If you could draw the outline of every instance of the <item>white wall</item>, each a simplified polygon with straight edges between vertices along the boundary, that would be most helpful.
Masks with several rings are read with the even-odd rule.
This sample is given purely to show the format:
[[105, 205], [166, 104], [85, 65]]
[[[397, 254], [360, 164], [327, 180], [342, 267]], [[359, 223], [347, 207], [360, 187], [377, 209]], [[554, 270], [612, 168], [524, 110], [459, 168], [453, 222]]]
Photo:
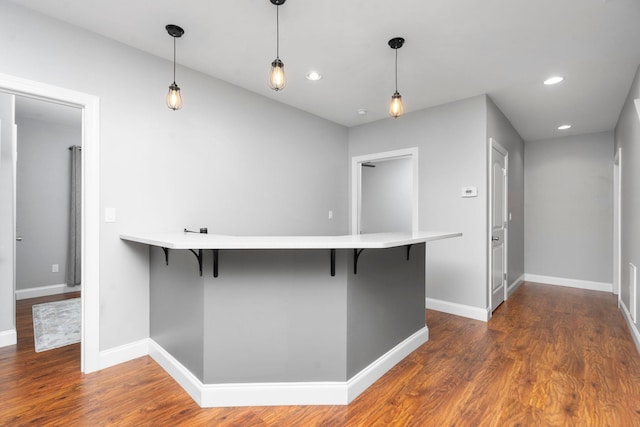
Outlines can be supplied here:
[[516, 284], [518, 280], [522, 279], [525, 272], [524, 249], [524, 234], [525, 224], [524, 199], [525, 195], [524, 186], [524, 172], [525, 144], [521, 137], [506, 117], [488, 96], [487, 99], [487, 138], [493, 138], [508, 151], [508, 210], [511, 216], [508, 222], [508, 273], [507, 282], [509, 286]]
[[14, 239], [13, 224], [14, 218], [13, 193], [14, 164], [12, 143], [14, 119], [14, 96], [0, 93], [0, 346], [15, 342], [15, 302], [13, 289]]
[[412, 232], [413, 192], [413, 161], [410, 157], [376, 162], [374, 167], [362, 167], [361, 184], [361, 221], [360, 233], [366, 233], [399, 231]]
[[[403, 115], [397, 119], [387, 119], [349, 129], [349, 157], [418, 146], [419, 152], [419, 223], [421, 230], [459, 231], [464, 233], [463, 237], [430, 243], [427, 246], [427, 298], [448, 304], [460, 304], [468, 307], [465, 313], [486, 318], [487, 298], [487, 169], [486, 104], [485, 95]], [[479, 196], [475, 198], [460, 198], [461, 187], [477, 186]]]
[[[16, 233], [24, 239], [16, 244], [16, 289], [21, 290], [35, 287], [64, 284], [66, 279], [67, 240], [69, 225], [70, 195], [70, 152], [67, 147], [81, 144], [81, 117], [79, 113], [77, 126], [73, 127], [41, 120], [27, 119], [16, 116], [18, 127], [18, 144]], [[58, 273], [52, 272], [52, 264], [58, 264], [59, 268]]]
[[[184, 95], [185, 107], [176, 113], [165, 106], [164, 98], [172, 77], [171, 63], [3, 1], [0, 10], [8, 37], [0, 39], [3, 56], [0, 72], [100, 96], [100, 202], [102, 208], [116, 207], [117, 223], [103, 223], [100, 232], [100, 349], [104, 350], [146, 338], [149, 333], [149, 286], [148, 249], [141, 245], [126, 243], [119, 239], [119, 233], [164, 230], [180, 230], [185, 227], [208, 227], [211, 232], [237, 234], [341, 234], [347, 232], [347, 132], [345, 128], [196, 72], [178, 66], [177, 78]], [[329, 208], [335, 212], [333, 220], [326, 219]], [[256, 78], [264, 79], [260, 70]]]
[[613, 180], [613, 132], [591, 134], [536, 141], [527, 141], [525, 145], [525, 266], [527, 274], [611, 284], [612, 280]]
[[[615, 148], [622, 147], [621, 213], [622, 217], [621, 228], [621, 300], [627, 310], [631, 309], [629, 271], [629, 263], [633, 263], [636, 267], [640, 268], [640, 137], [640, 119], [634, 103], [635, 99], [640, 99], [640, 67], [639, 67], [626, 100], [615, 130]], [[635, 327], [636, 344], [640, 346], [638, 332], [639, 323], [636, 318]], [[640, 291], [636, 295], [636, 304], [640, 308]]]

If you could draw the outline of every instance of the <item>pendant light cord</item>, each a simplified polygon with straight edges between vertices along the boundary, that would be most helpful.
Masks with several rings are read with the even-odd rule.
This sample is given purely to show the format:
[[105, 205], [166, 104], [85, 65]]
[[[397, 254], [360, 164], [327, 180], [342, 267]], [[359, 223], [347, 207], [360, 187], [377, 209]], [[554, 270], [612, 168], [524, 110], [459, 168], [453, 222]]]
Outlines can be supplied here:
[[173, 69], [174, 85], [175, 83], [176, 65], [176, 38], [174, 35], [173, 40], [174, 38], [173, 55]]
[[279, 5], [277, 5], [276, 8], [276, 19], [277, 27], [276, 31], [277, 39], [277, 53], [276, 58], [280, 59], [279, 58]]
[[395, 52], [395, 91], [397, 94], [398, 90], [398, 85], [397, 80], [398, 82], [397, 64], [398, 50], [396, 47]]

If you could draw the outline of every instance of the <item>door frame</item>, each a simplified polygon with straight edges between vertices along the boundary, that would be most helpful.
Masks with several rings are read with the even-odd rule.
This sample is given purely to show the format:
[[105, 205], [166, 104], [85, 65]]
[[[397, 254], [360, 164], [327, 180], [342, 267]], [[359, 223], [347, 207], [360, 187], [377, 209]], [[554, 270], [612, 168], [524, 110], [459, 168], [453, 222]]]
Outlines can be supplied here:
[[[81, 277], [82, 286], [81, 311], [81, 372], [89, 373], [100, 369], [100, 318], [99, 314], [100, 278], [99, 274], [100, 226], [100, 204], [99, 167], [100, 163], [99, 104], [99, 97], [68, 89], [4, 74], [0, 74], [0, 92], [16, 95], [82, 108], [82, 204]], [[13, 303], [15, 312], [15, 279], [13, 284], [14, 296]]]
[[505, 186], [504, 191], [505, 195], [506, 215], [505, 219], [506, 224], [504, 232], [504, 253], [503, 257], [505, 280], [503, 288], [504, 296], [504, 301], [507, 301], [509, 284], [508, 281], [508, 247], [509, 225], [509, 200], [508, 195], [509, 185], [509, 152], [491, 136], [488, 140], [488, 162], [487, 166], [488, 184], [488, 204], [487, 231], [487, 274], [488, 311], [490, 318], [492, 315], [493, 297], [492, 281], [493, 265], [492, 242], [491, 238], [493, 229], [492, 219], [493, 213], [493, 176], [492, 172], [493, 158], [493, 148], [502, 153], [505, 157]]
[[351, 234], [359, 234], [361, 219], [362, 199], [361, 195], [362, 185], [362, 163], [379, 161], [394, 160], [404, 158], [411, 158], [413, 183], [412, 200], [412, 232], [415, 233], [419, 231], [418, 211], [418, 184], [419, 180], [418, 161], [418, 147], [375, 153], [352, 157], [351, 164], [351, 226], [350, 230]]
[[621, 192], [622, 188], [622, 148], [619, 146], [614, 155], [613, 174], [613, 201], [614, 205], [613, 209], [614, 213], [613, 246], [613, 293], [618, 295], [618, 306], [620, 306], [621, 300], [621, 243], [621, 207], [622, 196]]

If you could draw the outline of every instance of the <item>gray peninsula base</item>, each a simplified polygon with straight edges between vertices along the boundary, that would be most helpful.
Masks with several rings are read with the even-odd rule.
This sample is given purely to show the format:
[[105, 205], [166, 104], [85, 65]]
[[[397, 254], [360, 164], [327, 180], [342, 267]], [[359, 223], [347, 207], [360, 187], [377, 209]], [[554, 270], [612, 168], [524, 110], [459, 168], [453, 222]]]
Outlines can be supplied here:
[[429, 338], [425, 322], [425, 242], [407, 246], [365, 250], [359, 254], [355, 275], [354, 249], [336, 249], [335, 254], [335, 277], [330, 274], [330, 249], [254, 249], [220, 250], [218, 254], [218, 277], [213, 277], [213, 250], [202, 250], [203, 276], [199, 272], [197, 258], [188, 250], [171, 250], [167, 266], [163, 249], [150, 245], [150, 334], [153, 341], [195, 377], [205, 388], [209, 385], [276, 384], [346, 384], [399, 344], [418, 333], [418, 345]]

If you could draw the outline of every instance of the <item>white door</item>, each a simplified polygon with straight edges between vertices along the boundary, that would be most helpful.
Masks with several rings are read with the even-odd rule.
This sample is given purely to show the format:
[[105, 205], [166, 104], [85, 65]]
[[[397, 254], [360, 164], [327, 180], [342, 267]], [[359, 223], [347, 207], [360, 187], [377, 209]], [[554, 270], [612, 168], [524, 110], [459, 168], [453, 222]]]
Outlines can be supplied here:
[[492, 204], [491, 215], [491, 310], [492, 312], [505, 300], [507, 266], [507, 250], [506, 246], [507, 224], [507, 152], [492, 140], [491, 175]]

